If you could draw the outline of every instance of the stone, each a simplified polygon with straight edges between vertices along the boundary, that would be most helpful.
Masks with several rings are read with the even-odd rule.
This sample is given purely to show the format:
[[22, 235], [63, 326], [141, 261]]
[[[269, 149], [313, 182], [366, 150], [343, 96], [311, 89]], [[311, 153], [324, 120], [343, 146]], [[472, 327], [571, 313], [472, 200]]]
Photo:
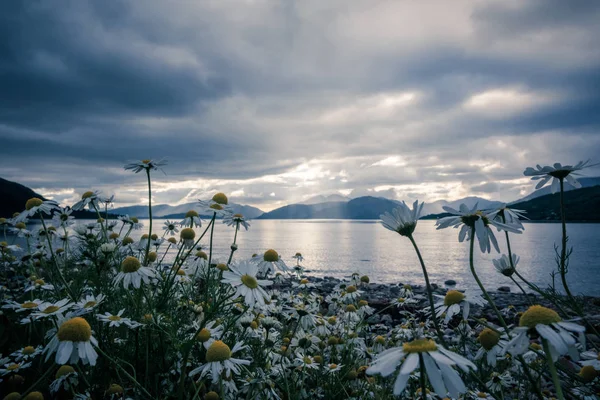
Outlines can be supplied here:
[[511, 291], [510, 287], [506, 286], [502, 286], [498, 288], [497, 291], [501, 292], [508, 293]]
[[444, 282], [445, 285], [450, 286], [454, 286], [458, 283], [454, 280], [450, 279]]

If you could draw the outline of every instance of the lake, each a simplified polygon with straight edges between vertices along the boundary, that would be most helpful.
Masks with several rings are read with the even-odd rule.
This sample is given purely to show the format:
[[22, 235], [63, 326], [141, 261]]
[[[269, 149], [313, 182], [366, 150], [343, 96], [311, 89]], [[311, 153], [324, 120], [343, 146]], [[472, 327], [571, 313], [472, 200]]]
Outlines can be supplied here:
[[[378, 221], [366, 220], [253, 220], [248, 231], [239, 231], [238, 238], [239, 249], [233, 259], [250, 257], [254, 253], [261, 253], [270, 248], [275, 249], [289, 266], [295, 263], [291, 256], [300, 251], [306, 260], [302, 263], [312, 276], [324, 276], [345, 277], [355, 272], [368, 275], [372, 282], [424, 284], [422, 271], [415, 253], [409, 240], [382, 227]], [[456, 280], [458, 289], [475, 288], [476, 284], [469, 270], [469, 243], [458, 243], [458, 229], [435, 230], [435, 221], [423, 220], [418, 223], [414, 236], [420, 249], [429, 272], [431, 282], [441, 285], [448, 279]], [[525, 232], [520, 235], [511, 235], [512, 250], [521, 257], [518, 268], [522, 275], [538, 285], [545, 286], [551, 283], [550, 273], [556, 269], [554, 243], [559, 244], [561, 239], [561, 225], [557, 223], [525, 223]], [[570, 260], [568, 282], [573, 293], [600, 296], [600, 224], [588, 224], [574, 223], [568, 225], [569, 244], [575, 248]], [[518, 290], [509, 279], [498, 273], [491, 262], [500, 255], [496, 252], [481, 254], [476, 244], [475, 267], [486, 288], [494, 290], [501, 286], [510, 286], [512, 291]], [[226, 260], [229, 254], [229, 247], [233, 240], [234, 229], [216, 221], [214, 249], [219, 260]], [[154, 223], [153, 231], [162, 236], [163, 220], [157, 219]], [[502, 251], [506, 251], [504, 234], [499, 234], [494, 230]], [[132, 237], [137, 238], [147, 230], [148, 220], [141, 220], [144, 224], [144, 229], [133, 232]], [[209, 234], [200, 243], [207, 246]], [[205, 223], [195, 231], [201, 233], [204, 229]]]

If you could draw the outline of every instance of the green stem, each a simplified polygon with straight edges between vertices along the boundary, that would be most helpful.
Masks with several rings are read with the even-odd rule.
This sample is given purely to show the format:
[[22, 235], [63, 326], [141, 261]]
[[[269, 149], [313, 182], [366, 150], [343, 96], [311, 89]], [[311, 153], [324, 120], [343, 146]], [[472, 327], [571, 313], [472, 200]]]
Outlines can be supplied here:
[[149, 252], [152, 233], [152, 215], [151, 192], [151, 187], [150, 170], [148, 167], [146, 170], [148, 186], [148, 201], [149, 225], [148, 242], [146, 246], [146, 248], [144, 260], [144, 265], [148, 265], [148, 254]]
[[77, 301], [73, 294], [61, 271], [55, 256], [48, 231], [42, 214], [40, 212], [40, 219], [42, 223], [45, 233], [51, 255], [51, 259], [62, 282], [65, 286], [65, 289], [69, 295], [72, 301]]
[[422, 354], [418, 353], [420, 368], [420, 374], [419, 372], [420, 378], [421, 394], [422, 400], [427, 400], [427, 391], [425, 377], [425, 367], [423, 358]]
[[236, 227], [235, 233], [234, 235], [234, 239], [233, 243], [231, 247], [231, 251], [227, 264], [228, 265], [231, 263], [233, 255], [235, 251], [236, 242], [237, 240], [237, 236], [239, 228], [239, 222], [237, 222]]
[[215, 226], [214, 222], [216, 217], [216, 212], [214, 212], [212, 219], [213, 223], [211, 229], [210, 237], [209, 250], [209, 256], [208, 263], [209, 269], [212, 261], [213, 245], [214, 224]]
[[415, 250], [421, 265], [424, 277], [426, 284], [427, 293], [431, 311], [432, 319], [439, 339], [442, 345], [446, 346], [443, 336], [436, 314], [431, 285], [429, 280], [428, 273], [421, 254], [419, 249], [411, 233], [408, 237], [412, 244]]
[[521, 291], [525, 297], [530, 306], [534, 304], [533, 303], [529, 297], [529, 296], [525, 291], [523, 287], [519, 284], [513, 276], [510, 276], [510, 278], [513, 282]]
[[545, 338], [541, 338], [548, 365], [556, 391], [557, 397], [560, 400], [564, 400], [564, 397], [558, 376], [551, 354], [548, 342]]

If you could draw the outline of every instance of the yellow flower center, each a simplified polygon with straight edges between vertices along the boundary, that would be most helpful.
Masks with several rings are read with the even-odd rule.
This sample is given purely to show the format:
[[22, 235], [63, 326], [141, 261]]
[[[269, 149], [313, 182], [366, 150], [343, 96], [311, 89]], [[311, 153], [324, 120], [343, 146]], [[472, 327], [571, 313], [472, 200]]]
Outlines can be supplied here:
[[139, 221], [140, 220], [136, 217], [132, 217], [130, 218], [133, 223], [138, 223]]
[[18, 392], [12, 392], [5, 396], [3, 400], [20, 400], [21, 398], [21, 394]]
[[303, 358], [303, 362], [308, 365], [312, 364], [312, 360], [310, 359], [311, 358], [306, 356]]
[[531, 306], [527, 311], [526, 310], [520, 318], [519, 325], [523, 327], [534, 328], [538, 324], [550, 325], [554, 323], [562, 321], [560, 317], [554, 310], [538, 305]]
[[477, 395], [478, 398], [487, 398], [488, 396], [487, 394], [482, 392], [478, 392]]
[[46, 282], [42, 279], [38, 279], [33, 282], [37, 285], [44, 285], [45, 283]]
[[210, 332], [207, 328], [203, 328], [198, 334], [196, 337], [199, 341], [204, 343], [210, 339]]
[[241, 277], [241, 279], [242, 283], [248, 287], [252, 289], [256, 289], [258, 287], [258, 283], [255, 277], [246, 274]]
[[90, 197], [94, 196], [94, 192], [90, 191], [86, 191], [86, 192], [82, 194], [82, 199], [92, 198]]
[[207, 395], [204, 396], [204, 400], [219, 400], [219, 395], [215, 392], [213, 391], [211, 391], [205, 394]]
[[220, 193], [215, 194], [212, 198], [212, 200], [216, 203], [224, 205], [226, 205], [228, 204], [228, 200], [227, 196], [223, 193], [220, 192]]
[[141, 161], [143, 162], [141, 163], [146, 164], [148, 164], [152, 161], [149, 159], [145, 159]]
[[57, 379], [67, 374], [75, 372], [74, 368], [69, 365], [62, 365], [58, 370], [55, 375], [55, 379]]
[[404, 284], [403, 287], [406, 290], [412, 290], [412, 286], [409, 284]]
[[147, 258], [149, 262], [153, 262], [156, 261], [158, 256], [156, 252], [149, 252]]
[[114, 240], [118, 238], [119, 238], [119, 234], [115, 232], [114, 232], [109, 235], [109, 239]]
[[75, 317], [61, 324], [57, 334], [59, 341], [86, 342], [90, 340], [91, 334], [91, 328], [88, 322], [83, 318], [79, 317]]
[[530, 346], [532, 349], [540, 351], [542, 350], [542, 346], [540, 344], [536, 343], [531, 343]]
[[219, 210], [217, 211], [223, 210], [223, 207], [219, 204], [212, 204], [208, 207], [214, 210]]
[[498, 344], [500, 337], [496, 332], [489, 328], [485, 328], [478, 336], [478, 340], [479, 342], [485, 350], [491, 350], [494, 346]]
[[211, 344], [207, 351], [206, 356], [206, 361], [210, 363], [211, 362], [221, 362], [227, 360], [231, 358], [231, 352], [230, 348], [226, 344], [219, 340], [217, 340]]
[[382, 345], [385, 344], [385, 338], [382, 336], [377, 336], [375, 339], [375, 343]]
[[26, 210], [31, 210], [32, 208], [41, 206], [43, 203], [43, 201], [41, 199], [37, 198], [34, 197], [26, 201], [26, 205], [25, 206]]
[[122, 318], [120, 316], [116, 315], [112, 315], [107, 318], [111, 321], [120, 321]]
[[149, 239], [149, 235], [147, 234], [143, 234], [140, 239], [142, 240], [146, 240]]
[[329, 367], [332, 371], [333, 370], [337, 368], [337, 364], [333, 363], [329, 365]]
[[358, 303], [359, 307], [369, 306], [368, 305], [368, 301], [364, 300], [360, 300]]
[[191, 228], [184, 228], [180, 233], [180, 238], [183, 240], [193, 240], [195, 237], [195, 231]]
[[134, 241], [131, 237], [128, 237], [124, 238], [122, 242], [124, 246], [125, 245], [132, 244]]
[[197, 252], [196, 252], [195, 256], [199, 258], [204, 258], [202, 259], [208, 260], [208, 255], [203, 251], [199, 251]]
[[220, 270], [221, 271], [226, 271], [228, 270], [228, 266], [227, 265], [223, 263], [218, 263], [220, 264], [217, 264], [216, 268]]
[[437, 349], [437, 345], [433, 340], [429, 339], [419, 339], [403, 344], [403, 351], [406, 353], [420, 353], [434, 351]]
[[48, 307], [44, 310], [42, 311], [46, 314], [50, 314], [59, 310], [59, 307], [53, 305]]
[[7, 370], [12, 371], [16, 370], [17, 369], [20, 367], [20, 364], [14, 363], [15, 364], [10, 364], [7, 368]]
[[93, 307], [98, 303], [94, 301], [89, 301], [84, 304], [83, 308], [91, 308]]
[[190, 210], [185, 214], [185, 218], [196, 217], [200, 216], [199, 215], [197, 211], [193, 210]]
[[337, 321], [336, 317], [332, 317], [334, 316], [330, 317], [329, 316], [328, 320], [327, 320], [330, 325], [335, 325]]
[[26, 224], [22, 222], [19, 222], [14, 226], [18, 229], [24, 229], [26, 228]]
[[444, 300], [444, 304], [445, 306], [449, 306], [460, 303], [465, 298], [464, 294], [456, 290], [451, 290], [446, 293]]
[[238, 213], [237, 213], [233, 215], [233, 218], [239, 219], [243, 219], [245, 217], [242, 214]]
[[304, 284], [304, 285], [309, 283], [308, 279], [305, 278], [301, 280], [300, 283], [300, 284]]
[[354, 286], [349, 286], [346, 288], [346, 292], [349, 293], [353, 293], [357, 291], [357, 288]]
[[26, 397], [25, 395], [24, 400], [44, 400], [44, 397], [42, 393], [38, 391], [37, 391], [29, 393]]
[[370, 278], [366, 275], [365, 275], [361, 277], [360, 280], [363, 283], [368, 283], [370, 282]]
[[397, 299], [398, 303], [402, 303], [405, 302], [405, 298], [401, 298], [403, 297]]
[[279, 256], [277, 252], [271, 248], [264, 253], [264, 261], [271, 262], [276, 262], [279, 260]]
[[122, 272], [127, 273], [132, 273], [137, 271], [140, 269], [141, 265], [140, 261], [135, 257], [129, 256], [127, 256], [123, 262], [122, 261], [121, 268]]
[[22, 353], [25, 355], [30, 355], [34, 353], [35, 352], [35, 348], [32, 346], [27, 346], [22, 349]]
[[26, 302], [22, 304], [21, 303], [21, 308], [27, 309], [31, 309], [37, 307], [38, 305], [37, 303], [31, 302]]
[[588, 383], [593, 381], [598, 375], [598, 371], [596, 371], [594, 367], [590, 365], [587, 365], [582, 367], [578, 374], [585, 383]]
[[351, 304], [350, 304], [346, 306], [345, 311], [348, 312], [356, 312], [357, 310], [355, 306]]
[[315, 355], [313, 358], [316, 363], [320, 364], [324, 361], [323, 360], [322, 356], [318, 355]]
[[111, 384], [108, 389], [107, 388], [106, 394], [112, 395], [113, 394], [120, 394], [124, 392], [123, 388], [120, 385], [116, 384]]
[[172, 244], [176, 244], [177, 242], [175, 238], [171, 237], [167, 240], [167, 241]]

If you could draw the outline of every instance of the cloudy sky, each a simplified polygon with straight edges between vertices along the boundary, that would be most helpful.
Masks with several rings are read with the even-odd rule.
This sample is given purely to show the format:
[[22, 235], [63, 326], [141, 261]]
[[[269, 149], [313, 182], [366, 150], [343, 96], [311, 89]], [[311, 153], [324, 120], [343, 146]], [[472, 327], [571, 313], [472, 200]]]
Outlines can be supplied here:
[[[154, 202], [177, 204], [225, 191], [234, 202], [254, 205], [267, 210], [319, 194], [376, 195], [400, 199], [449, 200], [471, 195], [509, 201], [528, 193], [534, 188], [522, 174], [526, 166], [559, 162], [571, 164], [589, 157], [600, 162], [600, 2], [571, 0], [423, 1], [276, 0], [166, 2], [162, 1], [4, 1], [0, 18], [0, 177], [22, 183], [67, 204], [89, 188], [116, 195], [119, 205], [145, 203], [145, 177], [122, 169], [127, 160], [167, 157], [169, 165], [154, 178]], [[600, 176], [600, 170], [592, 167], [585, 175]]]

